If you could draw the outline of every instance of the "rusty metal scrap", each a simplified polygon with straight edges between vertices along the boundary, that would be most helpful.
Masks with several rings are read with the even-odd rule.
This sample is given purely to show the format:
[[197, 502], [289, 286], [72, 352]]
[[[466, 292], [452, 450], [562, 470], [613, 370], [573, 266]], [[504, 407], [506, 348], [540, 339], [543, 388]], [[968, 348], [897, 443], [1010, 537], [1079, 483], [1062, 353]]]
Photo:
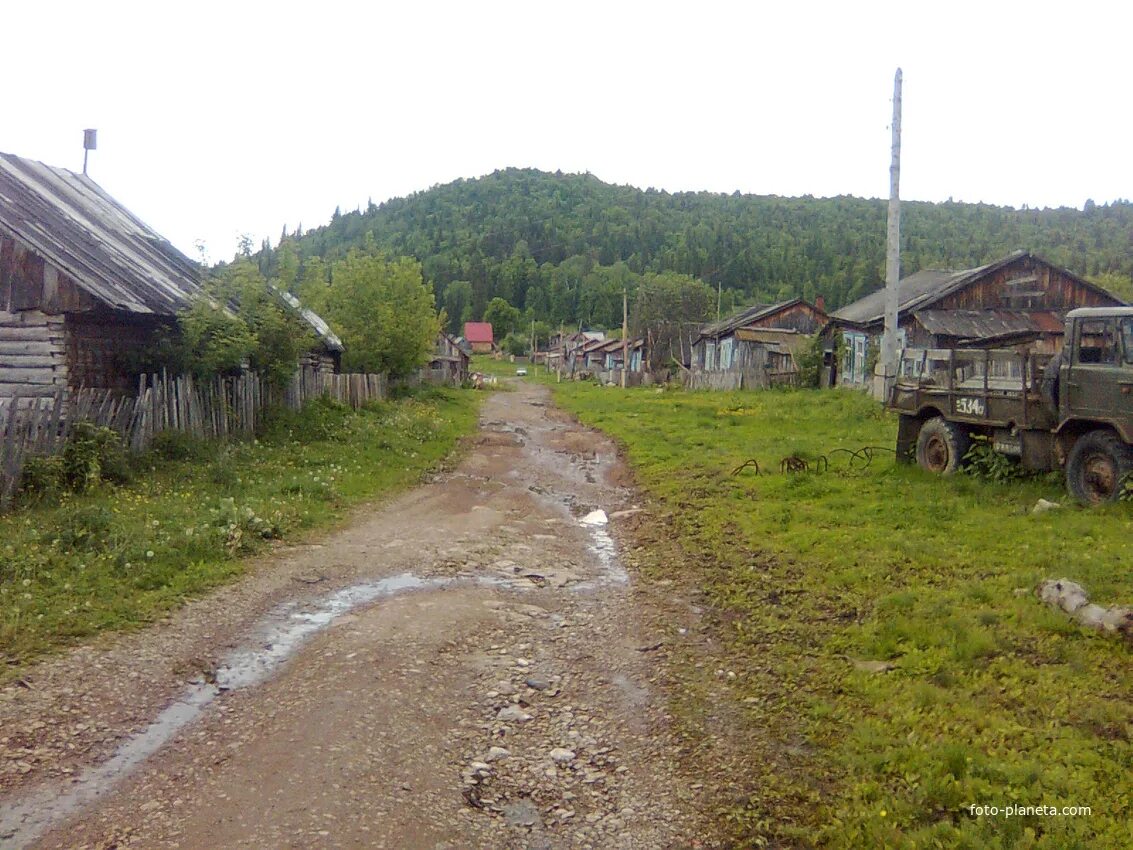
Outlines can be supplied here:
[[[863, 471], [871, 465], [877, 452], [896, 453], [894, 449], [878, 446], [864, 446], [858, 449], [837, 448], [832, 450], [827, 454], [820, 454], [810, 460], [797, 455], [793, 455], [783, 458], [779, 465], [781, 474], [794, 474], [808, 472], [830, 472], [830, 457], [841, 454], [848, 455], [847, 468], [852, 471]], [[763, 475], [757, 458], [749, 458], [730, 472], [733, 477], [750, 467], [755, 469], [756, 475]]]

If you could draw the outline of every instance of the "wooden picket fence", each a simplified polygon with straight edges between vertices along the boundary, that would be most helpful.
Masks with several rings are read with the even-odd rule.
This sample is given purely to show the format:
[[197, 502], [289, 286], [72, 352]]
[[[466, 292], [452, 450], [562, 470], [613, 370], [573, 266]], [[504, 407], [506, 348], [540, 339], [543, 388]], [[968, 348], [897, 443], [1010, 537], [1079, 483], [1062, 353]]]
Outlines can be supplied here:
[[0, 399], [0, 507], [7, 507], [18, 486], [26, 458], [53, 455], [62, 449], [75, 423], [85, 421], [115, 430], [132, 452], [147, 450], [157, 433], [174, 430], [207, 440], [254, 434], [269, 407], [277, 404], [296, 411], [315, 397], [327, 396], [357, 409], [368, 402], [386, 397], [386, 376], [371, 374], [330, 374], [303, 367], [281, 391], [251, 372], [202, 384], [187, 376], [147, 375], [140, 378], [136, 395], [112, 390], [83, 388], [72, 392], [60, 387], [53, 396]]

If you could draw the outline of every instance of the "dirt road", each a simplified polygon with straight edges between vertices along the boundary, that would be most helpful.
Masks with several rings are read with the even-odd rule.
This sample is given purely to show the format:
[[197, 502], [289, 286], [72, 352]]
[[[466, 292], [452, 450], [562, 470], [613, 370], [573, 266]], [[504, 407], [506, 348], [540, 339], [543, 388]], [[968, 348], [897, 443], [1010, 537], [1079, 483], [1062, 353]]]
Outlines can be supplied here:
[[155, 627], [45, 662], [0, 694], [0, 847], [179, 848], [659, 848], [708, 846], [697, 834], [696, 787], [680, 777], [651, 649], [658, 639], [653, 614], [620, 564], [614, 540], [631, 504], [612, 445], [552, 408], [545, 388], [524, 384], [486, 399], [479, 433], [457, 467], [316, 544], [279, 550], [238, 583], [193, 603]]

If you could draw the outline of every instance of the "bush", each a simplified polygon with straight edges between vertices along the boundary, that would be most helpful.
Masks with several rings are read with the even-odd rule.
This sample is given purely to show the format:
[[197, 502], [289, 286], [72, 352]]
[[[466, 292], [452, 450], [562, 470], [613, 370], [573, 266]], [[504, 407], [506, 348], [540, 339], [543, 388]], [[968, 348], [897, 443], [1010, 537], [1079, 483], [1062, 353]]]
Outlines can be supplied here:
[[20, 494], [26, 501], [36, 501], [56, 498], [64, 492], [66, 488], [62, 456], [29, 456], [24, 462], [19, 487]]
[[64, 484], [69, 491], [80, 493], [85, 492], [104, 481], [112, 483], [128, 483], [132, 476], [125, 450], [119, 435], [113, 429], [98, 426], [88, 421], [81, 421], [74, 424], [71, 433], [60, 454]]
[[529, 339], [524, 335], [517, 332], [513, 332], [504, 339], [501, 347], [509, 354], [517, 357], [526, 356], [529, 351]]

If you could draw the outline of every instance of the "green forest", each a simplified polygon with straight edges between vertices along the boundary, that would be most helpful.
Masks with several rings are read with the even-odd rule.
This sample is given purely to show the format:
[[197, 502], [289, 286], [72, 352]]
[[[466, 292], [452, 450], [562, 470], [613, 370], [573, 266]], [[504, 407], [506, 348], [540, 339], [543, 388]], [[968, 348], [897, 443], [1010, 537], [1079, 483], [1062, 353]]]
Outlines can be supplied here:
[[[520, 310], [525, 321], [607, 328], [620, 325], [623, 287], [633, 296], [644, 276], [691, 276], [719, 291], [724, 313], [751, 303], [824, 295], [828, 309], [835, 309], [881, 286], [884, 274], [886, 201], [852, 197], [814, 198], [661, 191], [606, 184], [590, 174], [549, 173], [528, 169], [506, 169], [478, 179], [462, 180], [344, 214], [337, 210], [329, 224], [305, 232], [283, 233], [277, 246], [266, 243], [253, 256], [264, 275], [299, 280], [326, 273], [354, 249], [416, 258], [453, 332], [467, 319], [481, 319], [495, 297]], [[1025, 248], [1129, 298], [1133, 296], [1133, 203], [1123, 200], [1102, 205], [1087, 201], [1082, 209], [1016, 209], [982, 204], [909, 202], [902, 203], [902, 275], [924, 268], [970, 268]]]

